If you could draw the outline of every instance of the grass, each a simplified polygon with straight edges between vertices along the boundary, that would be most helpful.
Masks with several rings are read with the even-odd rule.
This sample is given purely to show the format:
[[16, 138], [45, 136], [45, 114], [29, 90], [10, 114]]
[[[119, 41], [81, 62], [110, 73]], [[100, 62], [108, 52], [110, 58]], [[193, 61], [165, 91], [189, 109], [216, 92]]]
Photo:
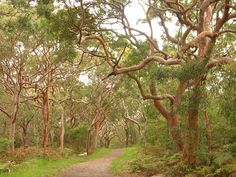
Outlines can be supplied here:
[[138, 153], [140, 149], [140, 147], [130, 147], [125, 149], [123, 154], [112, 162], [112, 171], [114, 175], [118, 175], [122, 173], [126, 173], [129, 172], [130, 168], [129, 170], [129, 162], [135, 159], [136, 159]]
[[52, 176], [58, 173], [58, 170], [71, 166], [71, 165], [87, 161], [96, 158], [101, 157], [111, 152], [111, 149], [102, 149], [88, 156], [82, 157], [81, 157], [74, 155], [71, 157], [58, 159], [56, 160], [52, 160], [41, 158], [36, 158], [36, 157], [25, 161], [20, 164], [16, 165], [15, 169], [12, 172], [8, 173], [0, 173], [0, 177], [37, 177]]

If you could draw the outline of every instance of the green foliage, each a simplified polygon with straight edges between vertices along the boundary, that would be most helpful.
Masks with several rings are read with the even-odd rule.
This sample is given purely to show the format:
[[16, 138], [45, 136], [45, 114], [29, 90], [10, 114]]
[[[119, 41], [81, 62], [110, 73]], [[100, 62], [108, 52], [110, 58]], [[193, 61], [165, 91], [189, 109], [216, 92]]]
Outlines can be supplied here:
[[223, 86], [222, 90], [224, 94], [222, 95], [223, 99], [221, 101], [221, 111], [220, 109], [221, 114], [225, 116], [230, 122], [232, 127], [236, 127], [236, 108], [235, 110], [236, 104], [236, 65], [234, 62], [232, 65], [228, 66], [228, 68], [226, 72], [224, 73], [223, 77], [224, 77], [222, 82]]
[[29, 5], [28, 1], [24, 0], [11, 0], [12, 5], [15, 7], [29, 7]]
[[157, 82], [162, 83], [169, 80], [173, 79], [177, 79], [183, 82], [187, 82], [190, 80], [195, 78], [201, 74], [203, 74], [204, 69], [205, 65], [205, 60], [201, 61], [192, 60], [187, 63], [181, 66], [182, 67], [177, 66], [173, 67], [174, 66], [155, 66], [155, 70], [153, 72], [149, 73], [150, 78], [153, 79], [153, 78], [156, 79]]
[[53, 4], [51, 3], [47, 3], [49, 4], [42, 3], [42, 1], [40, 1], [38, 6], [37, 7], [37, 12], [40, 16], [44, 16], [46, 18], [50, 18], [52, 15], [54, 8]]
[[5, 153], [7, 148], [11, 143], [7, 138], [1, 137], [0, 138], [0, 154]]
[[171, 67], [161, 66], [157, 66], [154, 71], [151, 75], [151, 79], [154, 78], [158, 83], [166, 81], [170, 79], [176, 79], [178, 75], [179, 71], [179, 67]]
[[7, 152], [6, 156], [3, 156], [2, 160], [7, 161], [13, 161], [19, 163], [20, 163], [26, 160], [27, 159], [31, 158], [38, 157], [44, 158], [50, 160], [54, 159], [58, 159], [65, 156], [67, 154], [63, 151], [59, 151], [59, 149], [48, 148], [47, 150], [43, 150], [42, 148], [36, 147], [20, 147], [22, 148], [18, 148], [13, 152]]
[[140, 149], [139, 147], [128, 147], [130, 148], [126, 148], [121, 156], [116, 159], [112, 162], [112, 172], [116, 175], [124, 173], [130, 172], [130, 169], [131, 170], [129, 165], [130, 161], [134, 160], [134, 158], [135, 160]]
[[132, 48], [129, 52], [127, 56], [127, 60], [124, 61], [125, 65], [129, 66], [132, 65], [140, 63], [143, 59], [147, 57], [148, 53], [149, 46], [147, 42], [140, 42], [139, 47], [140, 48]]
[[[170, 148], [172, 144], [171, 143], [169, 135], [168, 130], [166, 123], [163, 119], [159, 119], [157, 118], [156, 120], [154, 119], [149, 120], [147, 125], [146, 138], [147, 143], [154, 145], [159, 145], [168, 148]], [[164, 133], [157, 133], [159, 132], [166, 132]]]
[[233, 156], [229, 153], [226, 152], [224, 153], [221, 152], [221, 153], [216, 154], [214, 158], [213, 159], [213, 163], [220, 167], [221, 166], [224, 164], [228, 163], [233, 160]]
[[205, 62], [204, 60], [202, 61], [191, 60], [191, 61], [184, 65], [183, 66], [181, 70], [179, 70], [178, 77], [179, 80], [185, 82], [189, 81], [190, 80], [195, 78], [201, 74], [202, 74], [203, 71], [205, 66]]
[[154, 157], [152, 156], [142, 156], [138, 157], [134, 160], [131, 163], [131, 172], [140, 173], [146, 173], [147, 175], [148, 176], [157, 174], [159, 170], [158, 170], [157, 166], [158, 168], [158, 163], [156, 162]]
[[112, 151], [109, 149], [101, 149], [91, 155], [83, 157], [80, 157], [75, 154], [69, 156], [57, 158], [57, 159], [37, 157], [31, 158], [13, 166], [10, 173], [0, 173], [0, 177], [39, 177], [53, 175], [57, 175], [58, 171], [64, 168], [66, 168], [74, 164], [76, 164], [90, 160], [96, 158], [101, 157], [107, 154]]
[[67, 129], [65, 136], [65, 139], [67, 144], [73, 146], [71, 147], [77, 151], [85, 151], [86, 145], [86, 139], [87, 127], [89, 127], [85, 124], [83, 124], [78, 127], [70, 129]]
[[71, 44], [67, 42], [64, 42], [60, 43], [60, 50], [55, 53], [55, 59], [56, 63], [65, 62], [67, 60], [72, 60], [76, 57], [76, 53], [74, 48], [75, 47], [71, 45]]
[[[145, 114], [146, 118], [147, 116], [147, 121], [145, 125], [143, 125], [145, 130], [143, 137], [144, 135], [145, 137], [146, 143], [152, 145], [162, 146], [168, 149], [170, 149], [174, 147], [174, 145], [173, 145], [170, 137], [169, 132], [165, 119], [162, 118], [160, 114], [158, 114], [158, 113], [154, 106], [150, 104], [146, 104], [144, 108]], [[163, 133], [158, 133], [161, 132]]]
[[[181, 105], [176, 109], [180, 116], [180, 130], [184, 132], [184, 125], [188, 109], [199, 112], [199, 129], [193, 131], [199, 131], [200, 138], [197, 155], [200, 166], [195, 169], [189, 169], [182, 156], [174, 153], [170, 139], [170, 133], [165, 122], [154, 108], [145, 103], [139, 102], [141, 109], [137, 108], [133, 103], [139, 99], [135, 83], [128, 79], [124, 79], [125, 87], [121, 87], [115, 80], [104, 87], [97, 86], [95, 82], [100, 82], [100, 76], [104, 76], [109, 70], [105, 65], [99, 66], [103, 61], [98, 57], [92, 61], [86, 51], [86, 47], [92, 50], [97, 50], [99, 55], [105, 55], [98, 40], [91, 40], [81, 43], [78, 39], [83, 36], [94, 35], [101, 35], [108, 45], [109, 54], [113, 56], [120, 55], [126, 45], [126, 50], [120, 62], [120, 66], [132, 66], [141, 62], [149, 56], [150, 46], [147, 41], [140, 41], [135, 46], [128, 40], [133, 38], [128, 35], [117, 35], [110, 30], [103, 29], [105, 23], [110, 23], [107, 19], [121, 16], [120, 12], [115, 11], [101, 0], [92, 2], [87, 8], [76, 7], [72, 5], [66, 8], [55, 7], [52, 0], [39, 0], [37, 6], [31, 7], [28, 0], [13, 0], [6, 3], [0, 3], [0, 47], [1, 73], [2, 79], [13, 82], [20, 78], [29, 84], [23, 86], [20, 109], [17, 119], [17, 146], [22, 145], [19, 134], [21, 130], [20, 126], [32, 118], [33, 120], [29, 124], [29, 139], [32, 144], [40, 146], [41, 129], [43, 122], [39, 113], [42, 101], [40, 92], [45, 89], [45, 73], [48, 63], [52, 64], [52, 82], [48, 86], [50, 94], [50, 135], [57, 135], [52, 144], [58, 143], [59, 128], [59, 112], [57, 101], [65, 99], [65, 118], [69, 116], [73, 104], [75, 114], [80, 113], [88, 107], [89, 111], [80, 117], [84, 123], [77, 127], [77, 121], [75, 128], [69, 128], [66, 120], [66, 133], [65, 138], [67, 147], [71, 147], [77, 151], [85, 151], [87, 124], [94, 116], [92, 112], [97, 109], [96, 105], [97, 97], [101, 95], [104, 90], [114, 86], [119, 92], [114, 99], [116, 103], [122, 96], [128, 104], [128, 113], [136, 118], [139, 122], [141, 127], [145, 128], [143, 135], [145, 140], [146, 150], [152, 152], [136, 157], [137, 153], [136, 149], [127, 149], [126, 156], [118, 162], [124, 166], [130, 159], [134, 159], [129, 170], [138, 172], [145, 171], [153, 171], [162, 169], [168, 173], [177, 176], [185, 175], [190, 176], [198, 175], [203, 176], [207, 174], [212, 175], [225, 175], [229, 171], [224, 163], [230, 163], [236, 152], [235, 140], [236, 136], [236, 98], [235, 63], [224, 69], [220, 66], [211, 71], [209, 75], [212, 80], [198, 90], [193, 90], [197, 93], [191, 97], [193, 89], [188, 87], [181, 98]], [[167, 93], [176, 96], [176, 84], [180, 81], [187, 82], [203, 74], [206, 63], [209, 59], [209, 52], [202, 61], [184, 57], [188, 56], [181, 53], [186, 63], [180, 66], [163, 66], [155, 62], [149, 63], [143, 71], [134, 72], [144, 87], [145, 93], [150, 94], [147, 92], [149, 80], [154, 79], [158, 85], [157, 90], [160, 95]], [[236, 54], [234, 46], [228, 47], [235, 42], [235, 34], [225, 33], [218, 39], [213, 53], [217, 57], [229, 52], [234, 58]], [[211, 161], [208, 153], [207, 134], [202, 111], [209, 107], [210, 130], [212, 134], [212, 149], [224, 149]], [[111, 123], [118, 124], [122, 117], [122, 106], [118, 103], [113, 111], [109, 106], [105, 114]], [[0, 91], [2, 103], [2, 107], [9, 111], [12, 107], [9, 89], [1, 85]], [[171, 45], [167, 38], [161, 35], [163, 40], [162, 49], [171, 56], [176, 56], [176, 52], [181, 50], [178, 45]], [[166, 3], [161, 1], [150, 1], [150, 3], [155, 2], [147, 15], [150, 19], [157, 18], [156, 9], [167, 9]], [[90, 68], [88, 72], [92, 83], [87, 87], [78, 80], [78, 76], [85, 66]], [[33, 149], [29, 151], [20, 149], [8, 157], [21, 161], [25, 159], [30, 152], [34, 153]], [[139, 139], [136, 126], [129, 124], [128, 129], [131, 136], [131, 144], [137, 143]], [[191, 17], [198, 15], [200, 3], [196, 1], [196, 6], [188, 14], [194, 24], [198, 20]], [[53, 156], [57, 158], [57, 153], [51, 151], [46, 154], [37, 152], [40, 157], [51, 161]], [[9, 142], [5, 138], [0, 138], [0, 153], [4, 153]], [[167, 22], [173, 21], [172, 13], [166, 14], [163, 10], [163, 19]], [[10, 71], [17, 68], [19, 62], [23, 73], [19, 78], [13, 77], [18, 70]], [[108, 1], [113, 3], [115, 7], [122, 7], [121, 3], [128, 3], [128, 0]], [[144, 109], [147, 120], [138, 119], [139, 110]], [[77, 64], [82, 52], [85, 52], [83, 63], [77, 69]], [[168, 100], [160, 100], [169, 112], [171, 108]], [[227, 23], [223, 26], [227, 29], [235, 29], [235, 24]], [[122, 125], [117, 129], [120, 134], [121, 144], [124, 132]], [[16, 46], [19, 42], [23, 44], [24, 51], [17, 51]], [[8, 121], [0, 119], [6, 126], [1, 128], [2, 133], [8, 128]], [[109, 105], [110, 94], [100, 101]], [[185, 0], [180, 3], [187, 7], [193, 2]], [[190, 32], [186, 39], [188, 41], [194, 38], [195, 34]], [[156, 148], [155, 146], [163, 146], [167, 152], [163, 154], [157, 152], [165, 150]], [[171, 36], [178, 38], [182, 35], [182, 28], [177, 33]], [[82, 99], [90, 104], [77, 104], [78, 100]], [[23, 102], [30, 105], [27, 110], [22, 104]], [[59, 83], [55, 80], [66, 75]], [[220, 1], [215, 8], [222, 8]], [[71, 154], [68, 149], [62, 153]], [[170, 7], [175, 7], [174, 3], [170, 3]], [[4, 69], [9, 72], [4, 76]], [[203, 164], [212, 164], [212, 166], [204, 166]], [[144, 18], [139, 22], [146, 23]], [[42, 75], [35, 75], [38, 71]], [[155, 148], [148, 148], [151, 144]], [[5, 67], [4, 62], [10, 65]], [[115, 168], [122, 169], [121, 165]], [[139, 33], [133, 31], [135, 36]], [[30, 78], [32, 74], [36, 79]], [[97, 65], [94, 70], [92, 65]], [[201, 95], [197, 99], [195, 95]], [[28, 102], [28, 98], [34, 100]], [[59, 98], [56, 102], [53, 98]], [[31, 80], [35, 84], [30, 84]]]
[[236, 143], [234, 141], [234, 143], [228, 145], [229, 147], [228, 146], [230, 153], [231, 151], [231, 155], [232, 153], [235, 157], [236, 155]]
[[201, 126], [199, 129], [199, 133], [201, 137], [199, 141], [198, 147], [197, 150], [197, 156], [199, 163], [204, 164], [208, 164], [209, 166], [210, 162], [209, 155], [208, 153], [209, 153], [207, 142], [207, 133], [205, 129], [206, 128]]
[[[172, 151], [168, 151], [164, 150], [158, 146], [148, 145], [136, 152], [136, 156], [131, 157], [133, 158], [128, 158], [129, 160], [127, 164], [126, 169], [115, 164], [116, 170], [121, 168], [118, 172], [124, 171], [125, 173], [129, 172], [136, 173], [140, 176], [150, 176], [158, 174], [164, 174], [169, 177], [183, 176], [188, 177], [218, 177], [227, 176], [236, 170], [236, 163], [232, 160], [232, 156], [228, 153], [219, 153], [214, 155], [213, 162], [211, 165], [207, 165], [199, 164], [194, 168], [190, 168], [184, 160], [182, 153], [173, 153]], [[126, 161], [119, 161], [118, 159], [114, 161], [119, 164], [126, 164]], [[124, 156], [127, 154], [123, 154]], [[115, 173], [118, 174], [120, 173]]]

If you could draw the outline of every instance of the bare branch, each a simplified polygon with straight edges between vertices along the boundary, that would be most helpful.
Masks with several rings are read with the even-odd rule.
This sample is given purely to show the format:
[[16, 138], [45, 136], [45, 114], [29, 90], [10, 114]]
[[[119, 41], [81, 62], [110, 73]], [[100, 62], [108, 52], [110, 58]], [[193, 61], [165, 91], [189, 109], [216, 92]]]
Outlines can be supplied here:
[[[170, 116], [169, 112], [167, 110], [162, 104], [160, 101], [161, 100], [154, 100], [154, 104], [156, 108], [166, 120], [168, 120]], [[156, 94], [157, 96], [157, 92], [154, 84], [153, 81], [150, 86], [150, 90], [151, 94], [155, 96]]]

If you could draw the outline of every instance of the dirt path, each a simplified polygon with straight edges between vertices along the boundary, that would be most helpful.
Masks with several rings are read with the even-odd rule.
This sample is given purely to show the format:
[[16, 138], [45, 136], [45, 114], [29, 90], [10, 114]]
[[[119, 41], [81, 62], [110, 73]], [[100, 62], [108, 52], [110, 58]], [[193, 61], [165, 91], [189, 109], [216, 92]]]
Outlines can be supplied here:
[[116, 149], [118, 150], [114, 150], [109, 154], [103, 157], [92, 160], [87, 162], [81, 163], [77, 165], [72, 166], [71, 168], [67, 169], [57, 176], [58, 177], [115, 177], [111, 174], [110, 170], [111, 164], [113, 160], [122, 154], [122, 149]]

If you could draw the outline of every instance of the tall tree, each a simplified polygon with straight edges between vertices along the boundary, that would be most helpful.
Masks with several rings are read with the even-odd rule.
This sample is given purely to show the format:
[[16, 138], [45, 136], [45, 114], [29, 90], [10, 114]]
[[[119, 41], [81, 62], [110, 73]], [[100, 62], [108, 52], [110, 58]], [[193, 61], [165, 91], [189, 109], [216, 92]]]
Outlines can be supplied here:
[[[101, 25], [95, 34], [86, 34], [82, 41], [94, 40], [98, 42], [96, 51], [87, 51], [92, 55], [96, 54], [103, 57], [112, 70], [108, 76], [123, 74], [129, 74], [136, 82], [143, 99], [152, 99], [156, 108], [166, 120], [173, 139], [178, 149], [184, 152], [185, 158], [191, 167], [196, 165], [196, 152], [199, 139], [198, 124], [198, 118], [203, 92], [206, 87], [206, 82], [208, 73], [213, 67], [233, 62], [229, 48], [235, 41], [228, 41], [232, 43], [226, 46], [221, 49], [217, 48], [221, 40], [230, 33], [236, 33], [233, 23], [236, 17], [236, 12], [233, 5], [234, 1], [229, 0], [221, 1], [169, 1], [165, 0], [157, 1], [153, 1], [148, 1], [144, 6], [145, 15], [142, 21], [147, 24], [150, 34], [132, 26], [125, 13], [130, 1], [102, 1], [98, 6], [98, 11], [94, 12], [94, 15], [99, 17], [101, 23], [113, 22], [115, 18], [117, 23], [123, 28], [123, 33], [120, 33], [113, 28]], [[145, 88], [139, 78], [131, 73], [138, 75], [139, 71], [143, 71], [148, 67], [153, 69], [145, 72], [149, 74], [143, 74], [142, 77], [150, 77], [150, 93], [145, 93]], [[156, 84], [163, 79], [171, 83], [172, 87], [175, 87], [175, 91], [166, 88], [163, 95], [156, 88]], [[181, 101], [183, 97], [188, 91], [189, 95], [188, 108], [184, 115], [180, 115], [179, 109], [181, 106]], [[163, 29], [161, 36], [164, 39], [161, 46], [160, 42], [155, 37], [154, 23], [160, 23], [159, 27]], [[185, 135], [179, 130], [179, 122], [180, 116], [186, 116]], [[170, 33], [168, 25], [171, 21], [176, 30], [174, 35]], [[146, 40], [143, 42], [136, 36], [143, 36]], [[165, 100], [168, 100], [170, 106], [166, 106]], [[131, 50], [130, 55], [123, 54]], [[107, 41], [113, 40], [112, 44]]]
[[31, 59], [31, 53], [36, 44], [37, 43], [31, 43], [30, 38], [30, 32], [32, 28], [30, 21], [31, 15], [31, 10], [21, 10], [17, 8], [14, 8], [9, 5], [5, 4], [1, 4], [2, 7], [4, 7], [2, 11], [1, 28], [1, 48], [4, 50], [1, 54], [1, 59], [0, 64], [2, 77], [1, 78], [1, 83], [4, 87], [5, 91], [10, 94], [12, 98], [11, 102], [12, 106], [9, 110], [1, 106], [1, 110], [6, 116], [10, 118], [9, 139], [12, 143], [11, 151], [14, 151], [15, 138], [16, 130], [16, 122], [19, 110], [20, 101], [21, 93], [29, 84], [28, 79], [30, 75], [27, 71], [26, 65]]

